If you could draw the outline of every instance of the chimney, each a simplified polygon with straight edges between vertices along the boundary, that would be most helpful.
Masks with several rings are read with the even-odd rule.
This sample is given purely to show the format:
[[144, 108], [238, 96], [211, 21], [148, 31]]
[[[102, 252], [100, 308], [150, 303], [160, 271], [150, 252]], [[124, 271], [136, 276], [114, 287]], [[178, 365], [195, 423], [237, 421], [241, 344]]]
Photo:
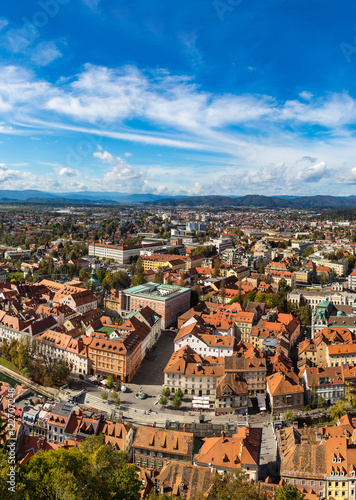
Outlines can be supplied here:
[[184, 423], [183, 426], [183, 432], [186, 432], [186, 423]]
[[156, 427], [156, 422], [153, 422], [152, 427]]
[[221, 434], [222, 438], [225, 438], [226, 436], [226, 432], [223, 430], [222, 432], [221, 430]]

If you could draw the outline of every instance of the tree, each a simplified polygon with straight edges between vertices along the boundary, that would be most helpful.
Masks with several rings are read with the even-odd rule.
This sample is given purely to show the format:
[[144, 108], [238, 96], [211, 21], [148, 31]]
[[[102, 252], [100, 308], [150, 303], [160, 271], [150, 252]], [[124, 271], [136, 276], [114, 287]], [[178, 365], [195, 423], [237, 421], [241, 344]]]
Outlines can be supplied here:
[[182, 402], [181, 398], [177, 395], [173, 398], [172, 403], [173, 407], [176, 409], [177, 409], [181, 406]]
[[159, 402], [162, 406], [166, 406], [168, 404], [168, 400], [166, 396], [161, 396], [159, 400]]
[[265, 267], [263, 263], [261, 263], [259, 267], [258, 272], [260, 274], [265, 274]]
[[108, 399], [108, 392], [106, 391], [104, 391], [101, 396], [104, 401]]
[[260, 492], [258, 488], [254, 484], [249, 482], [246, 473], [241, 469], [237, 469], [232, 472], [228, 472], [222, 475], [217, 473], [215, 475], [213, 484], [209, 491], [208, 500], [267, 500], [267, 496], [265, 492]]
[[217, 259], [215, 259], [214, 262], [214, 274], [215, 276], [219, 276], [220, 274], [220, 261]]
[[143, 273], [144, 271], [142, 259], [139, 258], [136, 263], [135, 270], [135, 276], [132, 282], [132, 285], [135, 286], [145, 283], [145, 281]]
[[176, 392], [176, 396], [180, 397], [178, 398], [183, 398], [183, 392], [181, 388], [178, 388]]
[[170, 395], [170, 388], [168, 387], [164, 387], [166, 388], [163, 388], [161, 394], [163, 395], [161, 396], [169, 397]]
[[113, 376], [111, 375], [109, 375], [106, 380], [106, 385], [109, 389], [112, 388], [113, 384]]
[[219, 294], [220, 300], [222, 304], [225, 304], [226, 290], [225, 280], [222, 280], [220, 287]]
[[302, 257], [307, 258], [314, 253], [314, 250], [312, 246], [309, 247], [303, 252]]
[[164, 275], [163, 271], [160, 266], [157, 271], [157, 273], [155, 277], [155, 282], [161, 284], [164, 282]]
[[345, 407], [345, 403], [342, 399], [338, 399], [336, 403], [329, 408], [330, 417], [331, 417], [334, 423], [342, 416], [346, 414], [347, 412]]
[[296, 418], [296, 413], [291, 410], [287, 410], [285, 413], [285, 420], [290, 423], [294, 421]]
[[289, 484], [290, 485], [286, 484], [276, 490], [275, 495], [275, 500], [303, 500], [306, 496], [294, 486]]
[[320, 395], [318, 399], [317, 407], [320, 408], [324, 408], [325, 406], [325, 402], [321, 395]]
[[[16, 495], [19, 489], [20, 494], [13, 498], [20, 500], [31, 500], [35, 498], [39, 500], [55, 499], [60, 500], [95, 500], [107, 498], [119, 500], [140, 500], [140, 488], [141, 484], [137, 476], [136, 467], [128, 464], [126, 455], [104, 444], [104, 435], [88, 437], [79, 447], [73, 447], [68, 450], [62, 447], [55, 451], [39, 451], [18, 470], [16, 480]], [[1, 470], [0, 475], [0, 493], [3, 485], [3, 475]], [[10, 498], [6, 494], [0, 498]]]

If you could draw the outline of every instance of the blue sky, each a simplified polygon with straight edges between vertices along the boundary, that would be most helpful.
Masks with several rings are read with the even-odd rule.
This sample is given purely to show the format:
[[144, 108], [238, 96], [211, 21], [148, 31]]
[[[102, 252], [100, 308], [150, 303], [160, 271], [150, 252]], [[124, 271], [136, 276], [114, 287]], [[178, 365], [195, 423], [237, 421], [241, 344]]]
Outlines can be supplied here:
[[356, 194], [356, 6], [354, 1], [308, 0], [186, 0], [166, 2], [151, 0], [20, 0], [1, 5], [0, 19], [0, 189], [38, 189], [56, 192], [93, 190], [164, 194], [328, 194], [343, 195]]

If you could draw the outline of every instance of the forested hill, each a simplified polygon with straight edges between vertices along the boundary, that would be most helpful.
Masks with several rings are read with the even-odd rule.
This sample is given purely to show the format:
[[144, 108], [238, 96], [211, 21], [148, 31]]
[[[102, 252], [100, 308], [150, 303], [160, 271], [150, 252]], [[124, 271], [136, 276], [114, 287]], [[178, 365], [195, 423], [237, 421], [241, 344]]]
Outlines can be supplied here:
[[208, 196], [196, 196], [161, 200], [153, 202], [147, 202], [151, 205], [156, 205], [170, 207], [184, 206], [189, 207], [207, 206], [212, 207], [247, 207], [270, 208], [313, 208], [317, 209], [322, 208], [349, 208], [356, 207], [356, 197], [352, 196], [348, 197], [341, 197], [321, 195], [297, 197], [283, 197], [255, 195], [248, 195], [240, 197], [235, 197], [210, 195]]

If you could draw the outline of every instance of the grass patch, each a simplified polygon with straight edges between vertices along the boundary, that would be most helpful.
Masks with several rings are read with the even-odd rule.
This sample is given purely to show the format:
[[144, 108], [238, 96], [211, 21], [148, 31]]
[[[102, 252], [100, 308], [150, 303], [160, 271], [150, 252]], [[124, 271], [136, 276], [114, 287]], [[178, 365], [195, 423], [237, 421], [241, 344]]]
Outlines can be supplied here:
[[11, 362], [2, 357], [0, 357], [0, 365], [1, 365], [19, 374], [20, 374], [20, 370]]

